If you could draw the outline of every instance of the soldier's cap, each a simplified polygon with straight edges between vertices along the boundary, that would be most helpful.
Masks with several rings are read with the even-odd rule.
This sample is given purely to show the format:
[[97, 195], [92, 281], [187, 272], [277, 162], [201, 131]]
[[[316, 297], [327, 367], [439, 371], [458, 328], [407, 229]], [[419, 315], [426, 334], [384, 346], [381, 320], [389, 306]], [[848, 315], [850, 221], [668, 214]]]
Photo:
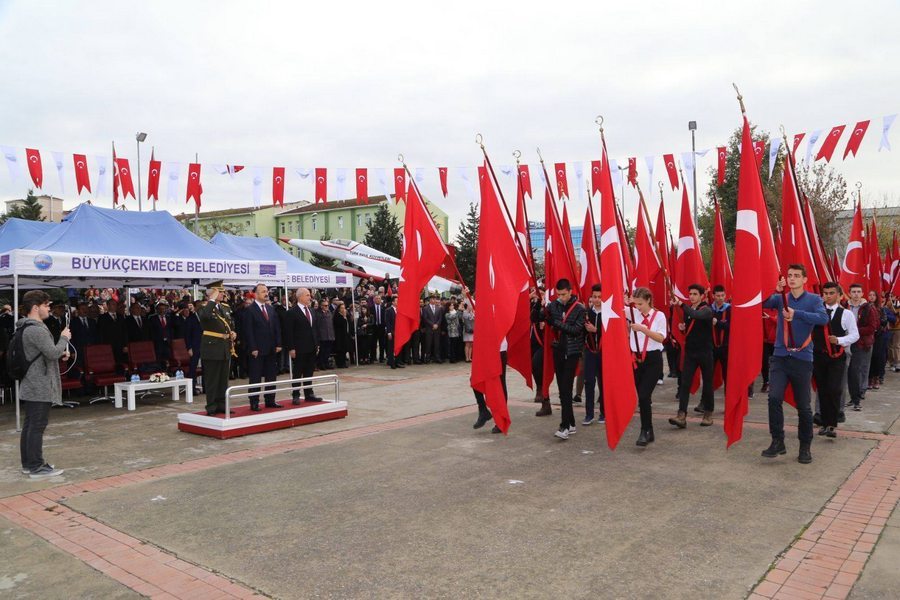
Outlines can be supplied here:
[[225, 289], [222, 279], [217, 281], [211, 282], [207, 285], [207, 290], [213, 290], [224, 291]]
[[167, 300], [163, 299], [160, 299], [156, 304], [157, 307], [162, 305], [165, 306], [169, 306], [169, 302]]

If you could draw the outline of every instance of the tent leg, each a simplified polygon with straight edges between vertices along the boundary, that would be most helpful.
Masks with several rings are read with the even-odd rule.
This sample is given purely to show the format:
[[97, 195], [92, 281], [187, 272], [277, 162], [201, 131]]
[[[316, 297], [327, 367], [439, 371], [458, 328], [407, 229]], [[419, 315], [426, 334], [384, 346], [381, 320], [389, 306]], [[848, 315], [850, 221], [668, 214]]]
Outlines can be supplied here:
[[[358, 335], [358, 331], [356, 331], [357, 322], [355, 320], [353, 324], [354, 330], [354, 342], [355, 350], [356, 366], [359, 367]], [[350, 279], [351, 285], [351, 294], [352, 304], [356, 305], [355, 304], [356, 300], [355, 295], [355, 288], [353, 285], [353, 278], [351, 275]], [[355, 319], [354, 312], [355, 311], [351, 311], [351, 319]]]
[[[18, 379], [15, 383], [16, 424], [16, 431], [20, 433], [22, 429], [21, 422], [21, 413], [19, 393], [19, 383]], [[14, 297], [13, 302], [14, 318], [14, 322], [18, 322], [18, 312], [19, 308], [18, 299], [18, 275], [15, 273], [13, 277], [14, 281]]]

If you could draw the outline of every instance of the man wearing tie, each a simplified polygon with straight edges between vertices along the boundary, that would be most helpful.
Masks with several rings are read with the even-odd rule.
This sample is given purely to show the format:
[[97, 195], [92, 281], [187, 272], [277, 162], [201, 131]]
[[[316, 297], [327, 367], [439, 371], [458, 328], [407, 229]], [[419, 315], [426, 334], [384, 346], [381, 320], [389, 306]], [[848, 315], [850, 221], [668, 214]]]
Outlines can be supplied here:
[[[266, 284], [258, 283], [255, 289], [255, 300], [246, 310], [244, 318], [244, 334], [248, 356], [249, 384], [259, 384], [264, 377], [267, 383], [275, 382], [277, 374], [276, 356], [281, 350], [281, 333], [279, 321], [275, 312], [267, 303], [268, 291]], [[266, 408], [282, 408], [275, 401], [275, 394], [272, 387], [266, 386], [264, 399]], [[251, 388], [252, 395], [249, 396], [251, 410], [259, 412], [259, 387]]]
[[162, 298], [156, 305], [157, 313], [147, 319], [150, 334], [150, 338], [153, 342], [157, 361], [162, 365], [166, 364], [171, 355], [170, 350], [170, 343], [174, 336], [174, 323], [173, 314], [169, 312], [169, 302]]
[[118, 307], [118, 302], [113, 299], [107, 300], [107, 312], [99, 317], [97, 326], [100, 343], [111, 345], [115, 359], [120, 364], [126, 362], [127, 354], [127, 334], [124, 322], [117, 313]]
[[127, 339], [129, 343], [134, 342], [145, 341], [149, 338], [147, 326], [147, 321], [143, 314], [143, 310], [139, 303], [133, 301], [130, 308], [131, 314], [125, 320]]
[[[313, 314], [310, 308], [311, 300], [310, 291], [306, 288], [298, 288], [295, 293], [296, 303], [288, 312], [284, 337], [284, 345], [288, 349], [292, 365], [293, 378], [307, 378], [312, 377], [314, 373], [318, 346], [313, 325]], [[303, 386], [304, 398], [308, 401], [322, 401], [320, 397], [315, 396], [313, 388], [309, 386]], [[292, 404], [297, 405], [301, 404], [299, 387], [294, 387], [292, 391]]]
[[421, 321], [424, 329], [423, 344], [423, 361], [441, 363], [443, 362], [440, 357], [440, 328], [443, 321], [444, 313], [443, 309], [439, 304], [437, 295], [432, 294], [429, 299], [429, 304], [423, 307], [421, 313]]
[[66, 305], [60, 302], [51, 302], [51, 314], [44, 322], [50, 331], [55, 345], [58, 341], [62, 330], [66, 327], [65, 318]]
[[370, 357], [372, 363], [385, 361], [385, 323], [384, 318], [385, 308], [381, 296], [376, 294], [373, 298], [373, 302], [371, 307], [374, 323], [374, 333], [371, 344]]
[[96, 343], [97, 339], [97, 325], [95, 320], [91, 319], [88, 315], [88, 305], [82, 302], [77, 305], [77, 315], [71, 322], [70, 327], [72, 335], [71, 342], [75, 349], [77, 354], [77, 363], [83, 366], [84, 358], [84, 350], [87, 345]]

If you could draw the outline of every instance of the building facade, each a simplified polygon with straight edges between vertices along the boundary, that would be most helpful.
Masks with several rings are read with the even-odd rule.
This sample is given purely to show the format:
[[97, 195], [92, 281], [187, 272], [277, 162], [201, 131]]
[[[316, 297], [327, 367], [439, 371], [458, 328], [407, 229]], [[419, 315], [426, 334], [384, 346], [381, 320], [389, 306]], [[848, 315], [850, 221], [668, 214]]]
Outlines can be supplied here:
[[[35, 196], [41, 207], [41, 215], [46, 222], [60, 222], [65, 215], [63, 208], [63, 199], [47, 195], [38, 195]], [[26, 199], [15, 199], [6, 201], [6, 211], [8, 214], [11, 209], [22, 206]]]
[[247, 207], [223, 210], [201, 212], [198, 217], [195, 231], [194, 217], [193, 213], [183, 213], [174, 217], [186, 225], [189, 229], [205, 239], [210, 239], [219, 232], [243, 236], [268, 237], [277, 238], [276, 218], [280, 214], [310, 204], [306, 201], [301, 201], [278, 206]]

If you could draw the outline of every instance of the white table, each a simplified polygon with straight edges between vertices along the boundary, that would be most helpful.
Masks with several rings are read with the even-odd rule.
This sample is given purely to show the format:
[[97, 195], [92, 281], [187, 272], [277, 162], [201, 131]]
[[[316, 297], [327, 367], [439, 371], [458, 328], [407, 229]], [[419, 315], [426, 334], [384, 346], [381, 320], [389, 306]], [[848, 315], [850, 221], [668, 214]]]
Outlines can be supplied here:
[[134, 411], [136, 407], [136, 392], [141, 391], [152, 390], [171, 389], [172, 393], [172, 401], [178, 401], [180, 394], [180, 388], [183, 387], [185, 391], [185, 399], [186, 403], [193, 403], [193, 378], [185, 378], [179, 379], [171, 378], [167, 381], [163, 382], [152, 382], [144, 380], [137, 382], [116, 382], [114, 385], [114, 405], [117, 409], [122, 407], [122, 392], [125, 391], [127, 395], [127, 410]]

